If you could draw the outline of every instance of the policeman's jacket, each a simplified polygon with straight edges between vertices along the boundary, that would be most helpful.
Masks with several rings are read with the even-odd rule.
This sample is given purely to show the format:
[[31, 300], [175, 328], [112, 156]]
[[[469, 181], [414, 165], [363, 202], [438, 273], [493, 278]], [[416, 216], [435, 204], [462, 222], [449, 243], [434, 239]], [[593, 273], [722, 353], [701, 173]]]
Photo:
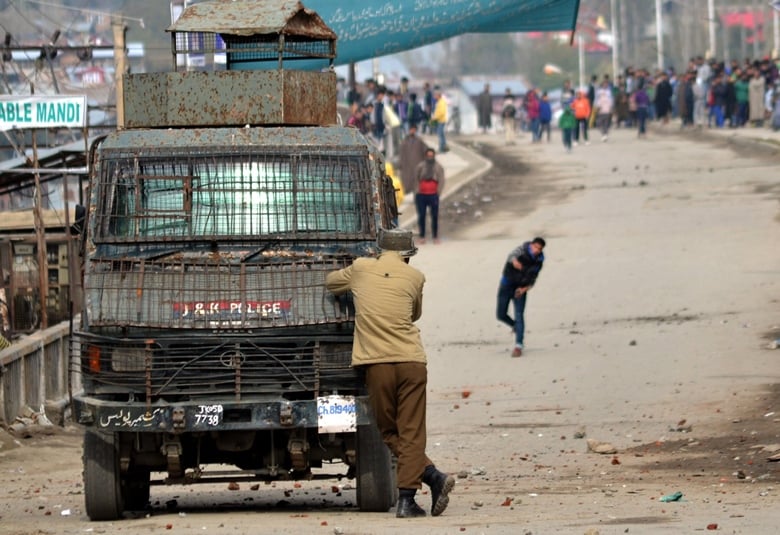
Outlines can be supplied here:
[[401, 362], [426, 362], [426, 357], [422, 343], [419, 329], [414, 323], [422, 314], [422, 290], [426, 278], [421, 272], [407, 264], [397, 251], [385, 251], [376, 258], [358, 258], [351, 266], [328, 274], [326, 278], [326, 288], [337, 296], [351, 291], [355, 306], [355, 331], [352, 358], [352, 365], [357, 366], [371, 364]]

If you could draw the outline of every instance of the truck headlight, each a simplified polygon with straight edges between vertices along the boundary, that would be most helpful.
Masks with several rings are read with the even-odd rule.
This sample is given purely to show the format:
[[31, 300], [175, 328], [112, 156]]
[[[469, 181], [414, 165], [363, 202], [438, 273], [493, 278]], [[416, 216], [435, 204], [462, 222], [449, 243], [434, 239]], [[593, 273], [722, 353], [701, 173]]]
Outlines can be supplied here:
[[124, 347], [118, 347], [112, 350], [111, 357], [111, 366], [113, 371], [118, 372], [137, 372], [145, 370], [146, 349], [142, 348]]

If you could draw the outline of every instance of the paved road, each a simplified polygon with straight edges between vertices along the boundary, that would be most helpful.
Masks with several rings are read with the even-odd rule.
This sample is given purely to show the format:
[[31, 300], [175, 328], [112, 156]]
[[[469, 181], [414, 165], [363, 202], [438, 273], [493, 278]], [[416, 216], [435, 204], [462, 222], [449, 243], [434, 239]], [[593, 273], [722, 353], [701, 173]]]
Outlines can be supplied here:
[[[401, 521], [388, 514], [360, 514], [353, 509], [354, 491], [319, 483], [279, 483], [254, 490], [227, 491], [226, 486], [153, 488], [152, 516], [113, 523], [88, 523], [83, 512], [79, 439], [73, 434], [48, 437], [0, 455], [0, 533], [154, 533], [166, 531], [181, 533], [572, 533], [683, 533], [706, 530], [709, 523], [726, 533], [773, 534], [780, 523], [778, 504], [778, 464], [765, 461], [774, 445], [780, 444], [779, 354], [766, 346], [780, 331], [777, 315], [780, 275], [777, 158], [764, 152], [733, 150], [725, 143], [654, 133], [642, 142], [629, 131], [614, 131], [608, 143], [593, 142], [566, 155], [559, 143], [532, 145], [524, 138], [509, 148], [490, 135], [462, 139], [463, 147], [479, 147], [497, 162], [479, 180], [480, 196], [465, 183], [444, 202], [453, 203], [465, 194], [481, 203], [469, 224], [451, 225], [441, 245], [426, 244], [412, 262], [427, 274], [423, 318], [419, 321], [429, 356], [429, 454], [444, 469], [461, 474], [450, 507], [442, 517]], [[527, 351], [521, 359], [511, 359], [512, 334], [493, 319], [497, 277], [508, 250], [536, 234], [548, 238], [547, 264], [529, 297]], [[470, 153], [460, 148], [441, 156], [453, 177], [472, 167]], [[591, 453], [576, 433], [614, 445], [617, 455]], [[680, 491], [684, 500], [665, 504], [659, 497]]]

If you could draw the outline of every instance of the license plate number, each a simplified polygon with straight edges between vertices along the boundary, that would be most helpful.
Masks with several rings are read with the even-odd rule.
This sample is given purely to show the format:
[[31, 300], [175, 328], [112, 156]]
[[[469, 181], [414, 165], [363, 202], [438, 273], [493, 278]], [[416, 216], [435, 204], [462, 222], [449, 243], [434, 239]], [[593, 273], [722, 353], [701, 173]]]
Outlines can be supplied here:
[[356, 404], [354, 396], [342, 396], [335, 395], [318, 397], [317, 401], [318, 427], [319, 433], [355, 432], [356, 428]]

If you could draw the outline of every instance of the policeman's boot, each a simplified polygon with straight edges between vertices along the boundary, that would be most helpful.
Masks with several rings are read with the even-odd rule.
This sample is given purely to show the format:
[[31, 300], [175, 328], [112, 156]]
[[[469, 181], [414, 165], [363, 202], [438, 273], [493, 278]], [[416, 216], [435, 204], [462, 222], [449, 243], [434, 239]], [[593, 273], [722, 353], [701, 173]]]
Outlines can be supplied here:
[[453, 489], [455, 485], [455, 481], [454, 477], [440, 471], [432, 464], [426, 467], [423, 477], [423, 482], [429, 486], [431, 491], [432, 503], [431, 512], [432, 516], [438, 516], [442, 514], [447, 507], [449, 502], [449, 494]]
[[402, 518], [426, 517], [426, 512], [416, 503], [415, 498], [416, 489], [399, 489], [399, 497], [396, 510], [396, 517]]

